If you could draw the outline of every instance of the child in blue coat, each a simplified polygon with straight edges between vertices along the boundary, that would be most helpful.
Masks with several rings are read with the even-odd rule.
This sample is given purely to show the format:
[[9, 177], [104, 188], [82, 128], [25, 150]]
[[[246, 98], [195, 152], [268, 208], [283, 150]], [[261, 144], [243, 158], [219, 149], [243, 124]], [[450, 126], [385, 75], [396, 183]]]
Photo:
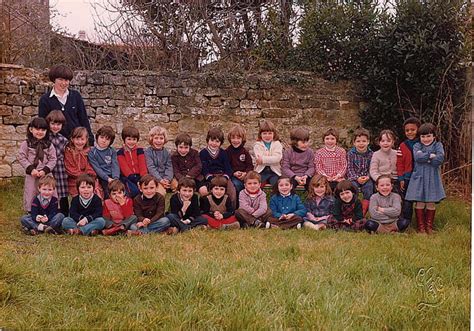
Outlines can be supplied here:
[[435, 204], [443, 200], [446, 196], [441, 179], [440, 168], [444, 160], [444, 150], [441, 142], [436, 141], [436, 127], [430, 123], [426, 123], [421, 125], [418, 132], [420, 137], [420, 142], [416, 143], [413, 148], [413, 153], [415, 164], [410, 180], [405, 198], [406, 200], [415, 202], [415, 210], [418, 226], [418, 232], [431, 234], [433, 231], [433, 223], [435, 215]]
[[270, 207], [272, 215], [266, 223], [266, 228], [277, 227], [284, 229], [295, 228], [300, 229], [303, 222], [304, 222], [303, 218], [306, 214], [306, 209], [298, 195], [293, 192], [293, 186], [289, 177], [280, 177], [274, 187], [272, 196], [270, 200]]

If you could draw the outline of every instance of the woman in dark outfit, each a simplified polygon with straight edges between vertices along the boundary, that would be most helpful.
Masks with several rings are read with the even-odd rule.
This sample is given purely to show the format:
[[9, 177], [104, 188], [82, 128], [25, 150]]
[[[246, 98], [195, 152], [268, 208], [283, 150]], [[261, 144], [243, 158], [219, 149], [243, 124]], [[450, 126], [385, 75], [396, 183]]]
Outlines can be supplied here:
[[49, 72], [49, 78], [53, 83], [52, 89], [44, 94], [39, 101], [39, 116], [44, 118], [53, 110], [61, 110], [67, 121], [60, 132], [63, 136], [69, 139], [72, 130], [77, 127], [85, 127], [89, 133], [89, 145], [94, 146], [94, 138], [83, 100], [79, 92], [71, 89], [69, 89], [69, 84], [73, 77], [73, 71], [65, 65], [60, 64], [51, 68]]

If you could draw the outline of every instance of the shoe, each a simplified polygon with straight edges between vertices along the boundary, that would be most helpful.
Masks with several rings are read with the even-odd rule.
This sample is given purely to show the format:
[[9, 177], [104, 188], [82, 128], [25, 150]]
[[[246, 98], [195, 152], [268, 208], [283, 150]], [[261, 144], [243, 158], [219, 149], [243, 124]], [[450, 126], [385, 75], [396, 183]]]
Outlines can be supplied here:
[[50, 226], [46, 226], [43, 231], [44, 233], [49, 234], [57, 234], [56, 230]]
[[78, 235], [82, 234], [79, 228], [73, 228], [75, 229], [71, 229], [67, 230], [67, 234], [72, 235]]
[[178, 233], [179, 232], [177, 228], [175, 227], [169, 227], [164, 233], [168, 235], [174, 235]]
[[297, 230], [298, 228], [298, 230], [302, 228], [302, 224], [300, 223], [298, 223], [296, 227]]
[[102, 234], [106, 236], [111, 236], [125, 231], [125, 229], [123, 225], [118, 227], [113, 227], [106, 229], [102, 230]]
[[89, 235], [90, 236], [96, 236], [101, 232], [98, 230], [92, 230]]
[[226, 230], [239, 229], [240, 227], [239, 221], [238, 223], [237, 221], [229, 224], [223, 224], [221, 227], [222, 230]]
[[209, 227], [206, 225], [198, 225], [194, 227], [193, 230], [207, 230]]
[[127, 236], [140, 236], [144, 234], [140, 231], [136, 230], [128, 230], [126, 233]]
[[253, 227], [260, 228], [265, 227], [265, 224], [258, 219], [256, 220], [255, 221], [253, 225], [255, 226]]
[[426, 231], [429, 235], [433, 234], [434, 231], [433, 230], [434, 217], [435, 217], [436, 210], [426, 209], [425, 216]]
[[303, 223], [303, 227], [308, 228], [314, 230], [318, 230], [319, 228], [319, 224], [314, 224], [311, 222], [307, 221]]
[[423, 209], [419, 209], [415, 208], [415, 211], [417, 223], [417, 229], [419, 233], [424, 233], [426, 232], [425, 225], [425, 210]]
[[271, 227], [271, 223], [270, 222], [266, 222], [265, 224], [265, 228], [268, 229], [272, 228]]

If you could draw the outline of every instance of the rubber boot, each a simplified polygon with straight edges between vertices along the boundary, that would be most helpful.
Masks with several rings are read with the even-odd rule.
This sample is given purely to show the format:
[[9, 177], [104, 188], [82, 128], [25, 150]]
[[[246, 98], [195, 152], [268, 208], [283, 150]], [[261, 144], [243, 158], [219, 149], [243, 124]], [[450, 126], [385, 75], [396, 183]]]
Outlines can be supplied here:
[[425, 210], [423, 209], [417, 209], [415, 208], [416, 217], [417, 221], [417, 228], [419, 233], [424, 233], [426, 232], [425, 227]]
[[433, 224], [436, 210], [428, 209], [426, 209], [425, 220], [426, 227], [426, 231], [428, 234], [432, 234], [433, 232]]
[[369, 208], [369, 202], [371, 201], [363, 199], [365, 200], [362, 200], [362, 204], [363, 216], [366, 217], [366, 214]]

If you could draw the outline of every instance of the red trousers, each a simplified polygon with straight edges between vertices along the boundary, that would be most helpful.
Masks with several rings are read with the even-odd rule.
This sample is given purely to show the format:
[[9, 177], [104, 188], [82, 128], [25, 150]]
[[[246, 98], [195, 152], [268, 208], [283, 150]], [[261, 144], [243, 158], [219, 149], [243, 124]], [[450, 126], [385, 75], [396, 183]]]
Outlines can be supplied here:
[[237, 220], [235, 216], [233, 215], [229, 217], [224, 219], [218, 220], [210, 216], [206, 215], [201, 215], [208, 220], [208, 226], [215, 229], [219, 229], [223, 224], [230, 224], [236, 222], [237, 222]]

